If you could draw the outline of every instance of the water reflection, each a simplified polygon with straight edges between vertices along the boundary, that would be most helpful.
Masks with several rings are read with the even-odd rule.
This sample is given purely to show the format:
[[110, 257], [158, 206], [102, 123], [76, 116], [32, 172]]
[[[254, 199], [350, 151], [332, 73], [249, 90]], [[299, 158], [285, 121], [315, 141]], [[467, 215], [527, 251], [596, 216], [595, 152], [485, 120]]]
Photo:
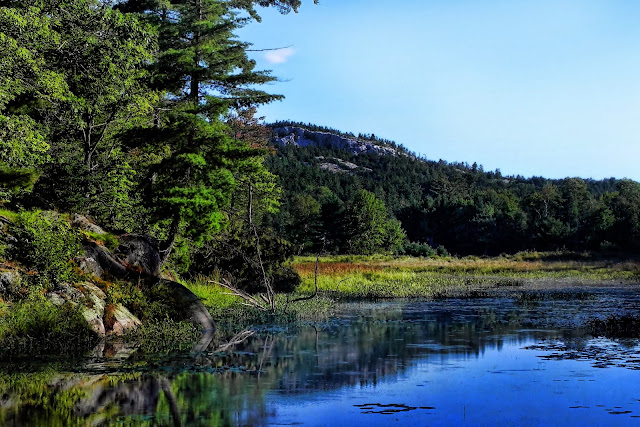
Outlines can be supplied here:
[[[294, 423], [305, 419], [305, 415], [290, 409], [310, 399], [330, 400], [357, 390], [364, 394], [413, 380], [415, 388], [424, 386], [416, 379], [428, 371], [430, 375], [455, 366], [457, 376], [468, 378], [480, 366], [495, 377], [495, 387], [504, 386], [498, 374], [518, 372], [518, 365], [511, 370], [503, 360], [526, 347], [542, 342], [572, 343], [589, 347], [580, 329], [547, 328], [550, 322], [568, 318], [567, 304], [522, 307], [511, 299], [409, 303], [350, 304], [335, 320], [281, 331], [267, 329], [244, 331], [221, 342], [211, 337], [204, 338], [192, 352], [168, 355], [144, 355], [127, 346], [98, 349], [93, 356], [72, 365], [30, 364], [0, 366], [0, 425], [96, 425], [114, 423], [137, 425], [260, 425], [283, 421], [282, 417], [289, 413]], [[353, 402], [342, 396], [338, 401], [347, 402], [353, 416], [432, 413], [437, 406], [406, 401], [386, 402], [366, 399]], [[637, 343], [626, 348], [631, 355], [638, 350]], [[401, 396], [410, 396], [409, 391], [396, 391]], [[580, 308], [572, 310], [577, 317], [581, 315]], [[491, 369], [483, 368], [487, 362], [493, 363]]]

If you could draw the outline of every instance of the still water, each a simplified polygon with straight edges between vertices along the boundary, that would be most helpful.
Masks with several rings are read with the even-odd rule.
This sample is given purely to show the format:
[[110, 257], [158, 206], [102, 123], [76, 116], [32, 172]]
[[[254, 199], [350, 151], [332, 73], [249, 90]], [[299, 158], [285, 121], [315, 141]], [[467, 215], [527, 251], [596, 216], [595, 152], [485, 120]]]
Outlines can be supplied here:
[[97, 356], [79, 358], [73, 361], [23, 361], [0, 365], [0, 425], [367, 425], [640, 425], [640, 343], [636, 340], [612, 340], [590, 337], [582, 327], [588, 318], [613, 313], [639, 313], [639, 293], [623, 289], [591, 290], [576, 297], [567, 296], [532, 299], [494, 298], [429, 302], [404, 301], [345, 304], [332, 320], [289, 327], [261, 326], [211, 344], [205, 351], [165, 355], [145, 355], [130, 346], [113, 346]]

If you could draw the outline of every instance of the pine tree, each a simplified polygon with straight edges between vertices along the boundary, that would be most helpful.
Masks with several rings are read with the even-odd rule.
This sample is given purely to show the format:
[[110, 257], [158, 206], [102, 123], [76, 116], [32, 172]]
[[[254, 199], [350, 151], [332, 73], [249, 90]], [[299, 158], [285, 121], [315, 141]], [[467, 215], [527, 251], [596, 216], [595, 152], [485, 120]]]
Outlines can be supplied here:
[[[137, 13], [157, 28], [159, 49], [156, 60], [152, 67], [151, 85], [167, 94], [157, 116], [154, 129], [147, 129], [144, 139], [156, 141], [156, 152], [162, 153], [162, 160], [150, 168], [149, 202], [158, 222], [166, 227], [165, 240], [162, 249], [166, 261], [179, 234], [199, 244], [221, 228], [224, 218], [223, 210], [229, 203], [240, 171], [263, 167], [259, 160], [265, 152], [251, 147], [245, 142], [231, 137], [223, 118], [231, 109], [240, 109], [283, 98], [258, 90], [254, 86], [274, 81], [268, 72], [254, 70], [256, 62], [249, 59], [246, 51], [250, 45], [236, 39], [233, 33], [251, 18], [242, 17], [236, 7], [252, 6], [252, 2], [225, 2], [213, 0], [188, 0], [151, 3], [134, 1], [123, 4], [122, 10]], [[297, 2], [268, 2], [278, 5], [290, 4], [295, 10]]]

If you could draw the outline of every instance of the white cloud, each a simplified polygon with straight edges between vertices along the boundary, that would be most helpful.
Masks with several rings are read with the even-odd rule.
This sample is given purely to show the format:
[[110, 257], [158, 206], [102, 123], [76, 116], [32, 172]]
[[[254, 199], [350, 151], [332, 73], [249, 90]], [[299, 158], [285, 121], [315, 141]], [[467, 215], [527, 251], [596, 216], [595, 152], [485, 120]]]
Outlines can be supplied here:
[[265, 60], [271, 64], [280, 64], [284, 63], [292, 56], [296, 53], [294, 48], [286, 47], [288, 48], [276, 49], [278, 50], [268, 51], [264, 56]]

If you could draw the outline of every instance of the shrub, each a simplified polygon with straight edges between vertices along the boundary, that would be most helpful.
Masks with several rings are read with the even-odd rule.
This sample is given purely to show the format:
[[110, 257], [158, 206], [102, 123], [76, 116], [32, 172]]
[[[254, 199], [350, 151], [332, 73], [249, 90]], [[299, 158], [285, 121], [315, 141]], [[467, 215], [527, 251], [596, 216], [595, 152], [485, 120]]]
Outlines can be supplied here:
[[414, 242], [406, 243], [401, 252], [405, 255], [420, 257], [432, 257], [436, 255], [436, 250], [431, 247], [431, 246], [427, 244]]
[[121, 304], [128, 309], [143, 322], [151, 319], [160, 318], [173, 313], [170, 307], [162, 301], [153, 301], [154, 293], [153, 288], [144, 290], [139, 287], [129, 282], [109, 282], [105, 289], [107, 296], [107, 303], [114, 308], [116, 304]]
[[10, 232], [17, 241], [6, 250], [9, 259], [13, 259], [30, 268], [37, 270], [39, 281], [44, 285], [60, 283], [66, 281], [71, 281], [76, 278], [70, 260], [79, 254], [81, 249], [79, 235], [73, 230], [68, 222], [55, 212], [47, 211], [32, 212], [24, 211], [19, 214], [15, 225]]
[[274, 270], [272, 275], [273, 287], [277, 292], [288, 293], [292, 292], [300, 285], [302, 281], [299, 275], [296, 270], [292, 267], [288, 265], [283, 265]]
[[436, 248], [437, 255], [444, 257], [449, 256], [450, 254], [444, 246], [441, 245]]
[[229, 279], [235, 287], [250, 293], [260, 293], [265, 291], [263, 270], [276, 292], [291, 292], [300, 282], [297, 272], [288, 266], [288, 261], [293, 257], [294, 248], [271, 230], [259, 230], [259, 244], [256, 244], [255, 234], [250, 230], [245, 229], [234, 235], [222, 235], [216, 240], [207, 243], [193, 253], [193, 263], [191, 269], [192, 274], [206, 276], [217, 274], [222, 277]]
[[90, 330], [82, 314], [80, 305], [74, 307], [68, 304], [58, 307], [41, 296], [33, 295], [29, 298], [13, 304], [5, 315], [0, 318], [0, 354], [5, 353], [14, 354], [18, 353], [29, 352], [34, 349], [51, 350], [61, 350], [91, 345], [95, 337], [94, 333]]

